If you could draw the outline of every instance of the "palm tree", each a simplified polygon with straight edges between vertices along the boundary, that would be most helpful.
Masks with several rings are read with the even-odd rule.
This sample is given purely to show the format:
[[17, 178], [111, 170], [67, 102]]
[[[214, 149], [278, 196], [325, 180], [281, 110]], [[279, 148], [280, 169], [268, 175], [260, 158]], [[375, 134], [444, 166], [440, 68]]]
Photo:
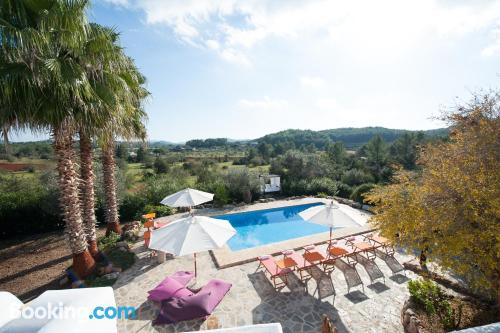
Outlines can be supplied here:
[[114, 154], [115, 152], [115, 135], [125, 139], [139, 139], [144, 140], [146, 136], [144, 122], [146, 118], [146, 114], [142, 108], [142, 102], [150, 93], [143, 87], [145, 80], [136, 67], [132, 59], [126, 57], [126, 62], [125, 71], [120, 75], [127, 88], [123, 95], [120, 96], [120, 103], [119, 108], [114, 116], [113, 121], [109, 122], [110, 126], [107, 130], [101, 137], [102, 158], [104, 190], [105, 194], [105, 215], [107, 226], [106, 234], [109, 235], [112, 231], [121, 235], [121, 228], [119, 223], [118, 204], [116, 192], [116, 183], [115, 172], [116, 166]]
[[3, 106], [7, 105], [16, 116], [16, 123], [26, 126], [35, 131], [48, 130], [52, 131], [57, 162], [58, 178], [62, 215], [66, 225], [66, 233], [73, 256], [73, 270], [79, 277], [84, 277], [93, 272], [95, 262], [87, 248], [88, 244], [84, 230], [79, 195], [79, 182], [73, 147], [73, 137], [77, 131], [76, 119], [92, 118], [94, 109], [85, 106], [99, 103], [100, 97], [90, 82], [96, 77], [89, 72], [98, 73], [98, 65], [83, 67], [80, 58], [85, 56], [84, 44], [88, 37], [89, 26], [85, 16], [88, 2], [84, 0], [52, 0], [40, 1], [18, 0], [3, 0], [0, 4], [0, 35], [1, 51], [0, 86]]

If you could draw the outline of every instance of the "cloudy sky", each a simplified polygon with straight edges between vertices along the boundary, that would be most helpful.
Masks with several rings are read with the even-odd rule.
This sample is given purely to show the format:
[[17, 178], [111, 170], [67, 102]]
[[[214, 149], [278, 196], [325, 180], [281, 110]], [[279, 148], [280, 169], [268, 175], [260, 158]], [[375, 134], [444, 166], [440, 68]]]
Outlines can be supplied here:
[[122, 33], [121, 42], [148, 79], [148, 88], [152, 95], [146, 106], [149, 116], [148, 129], [150, 139], [176, 141], [208, 137], [253, 138], [287, 128], [311, 129], [315, 130], [342, 127], [383, 126], [392, 128], [425, 129], [440, 127], [440, 123], [432, 119], [441, 108], [469, 99], [471, 92], [498, 87], [500, 82], [500, 1], [422, 0], [311, 1], [301, 0], [274, 1], [242, 0], [94, 0], [89, 16], [91, 20], [114, 27]]

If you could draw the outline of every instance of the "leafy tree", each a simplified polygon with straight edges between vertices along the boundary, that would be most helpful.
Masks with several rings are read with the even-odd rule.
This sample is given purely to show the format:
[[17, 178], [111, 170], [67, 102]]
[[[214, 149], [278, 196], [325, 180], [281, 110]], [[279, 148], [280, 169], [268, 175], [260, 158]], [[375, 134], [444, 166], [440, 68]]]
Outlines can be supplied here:
[[116, 145], [115, 154], [116, 158], [122, 159], [126, 159], [128, 156], [128, 150], [125, 144], [123, 143], [119, 143]]
[[331, 162], [339, 166], [343, 165], [344, 164], [347, 157], [347, 153], [344, 144], [341, 142], [336, 142], [334, 143], [328, 143], [326, 146], [326, 151], [329, 158]]
[[377, 181], [381, 181], [387, 178], [387, 173], [388, 155], [388, 151], [387, 146], [381, 136], [377, 135], [370, 140], [366, 146], [366, 151], [367, 165], [370, 170]]
[[136, 161], [140, 163], [144, 163], [146, 161], [147, 153], [147, 149], [142, 145], [140, 145], [137, 151], [136, 156]]
[[400, 137], [391, 145], [390, 150], [390, 155], [397, 163], [401, 164], [404, 168], [408, 170], [412, 170], [416, 168], [416, 163], [418, 155], [418, 144], [423, 141], [423, 133], [420, 131], [421, 135], [406, 133]]
[[472, 287], [489, 291], [500, 306], [500, 240], [499, 236], [500, 194], [500, 93], [491, 93], [483, 96], [477, 96], [466, 106], [450, 113], [445, 114], [443, 118], [451, 124], [450, 141], [429, 144], [422, 153], [420, 159], [423, 169], [421, 175], [415, 175], [408, 172], [401, 172], [397, 176], [395, 184], [377, 188], [367, 197], [371, 203], [376, 204], [373, 222], [381, 229], [381, 233], [410, 251], [414, 249], [427, 249], [426, 253], [428, 260], [434, 260], [445, 269], [450, 270], [469, 281]]
[[272, 152], [273, 150], [272, 145], [262, 142], [258, 144], [257, 149], [257, 150], [264, 160], [268, 161], [271, 156], [272, 156]]
[[157, 174], [167, 173], [168, 171], [168, 166], [164, 159], [157, 157], [154, 162], [153, 167], [154, 169]]

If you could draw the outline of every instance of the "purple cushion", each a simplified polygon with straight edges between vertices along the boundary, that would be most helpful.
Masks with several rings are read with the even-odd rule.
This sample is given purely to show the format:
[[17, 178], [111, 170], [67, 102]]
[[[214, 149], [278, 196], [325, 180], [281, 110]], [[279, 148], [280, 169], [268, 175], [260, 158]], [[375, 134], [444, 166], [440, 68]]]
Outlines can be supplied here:
[[170, 277], [180, 283], [181, 285], [186, 286], [191, 280], [194, 276], [194, 272], [186, 271], [178, 271], [170, 276]]
[[186, 288], [176, 280], [172, 278], [168, 277], [159, 284], [159, 285], [152, 290], [148, 291], [149, 294], [148, 299], [154, 301], [160, 302], [169, 298], [174, 297], [186, 297], [194, 294]]
[[221, 280], [214, 279], [210, 281], [197, 293], [193, 295], [185, 297], [173, 297], [162, 301], [160, 313], [154, 323], [155, 324], [168, 324], [188, 320], [205, 317], [211, 314], [216, 307], [224, 297], [231, 287], [231, 284]]

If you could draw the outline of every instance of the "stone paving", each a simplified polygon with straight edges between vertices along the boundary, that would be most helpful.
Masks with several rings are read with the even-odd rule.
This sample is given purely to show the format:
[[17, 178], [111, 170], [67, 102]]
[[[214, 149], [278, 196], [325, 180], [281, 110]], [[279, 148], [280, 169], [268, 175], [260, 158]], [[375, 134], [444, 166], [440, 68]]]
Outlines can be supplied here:
[[[136, 306], [139, 310], [139, 318], [134, 320], [118, 320], [118, 332], [180, 332], [221, 327], [232, 327], [252, 324], [276, 322], [281, 323], [284, 332], [312, 332], [317, 333], [321, 331], [321, 317], [324, 313], [332, 319], [339, 332], [402, 332], [403, 328], [400, 322], [400, 312], [404, 301], [408, 298], [407, 281], [415, 276], [412, 272], [392, 274], [398, 270], [398, 263], [380, 254], [375, 260], [376, 267], [370, 264], [359, 264], [355, 267], [364, 285], [356, 285], [356, 271], [349, 270], [349, 266], [340, 261], [330, 278], [322, 273], [319, 269], [313, 271], [313, 277], [304, 287], [296, 274], [290, 278], [288, 286], [276, 292], [262, 271], [257, 271], [257, 261], [223, 269], [217, 269], [210, 253], [198, 253], [198, 278], [195, 286], [203, 286], [209, 279], [216, 278], [230, 282], [234, 285], [211, 316], [206, 320], [195, 320], [174, 325], [152, 326], [152, 320], [157, 317], [158, 308], [147, 300], [147, 291], [153, 288], [168, 275], [180, 270], [193, 270], [193, 257], [183, 257], [171, 258], [159, 265], [154, 258], [149, 258], [149, 251], [139, 244], [135, 249], [139, 258], [132, 268], [121, 274], [114, 286], [117, 306]], [[395, 257], [400, 264], [413, 258], [407, 256], [396, 253]], [[353, 286], [348, 294], [348, 283]], [[372, 284], [370, 276], [377, 279]]]

